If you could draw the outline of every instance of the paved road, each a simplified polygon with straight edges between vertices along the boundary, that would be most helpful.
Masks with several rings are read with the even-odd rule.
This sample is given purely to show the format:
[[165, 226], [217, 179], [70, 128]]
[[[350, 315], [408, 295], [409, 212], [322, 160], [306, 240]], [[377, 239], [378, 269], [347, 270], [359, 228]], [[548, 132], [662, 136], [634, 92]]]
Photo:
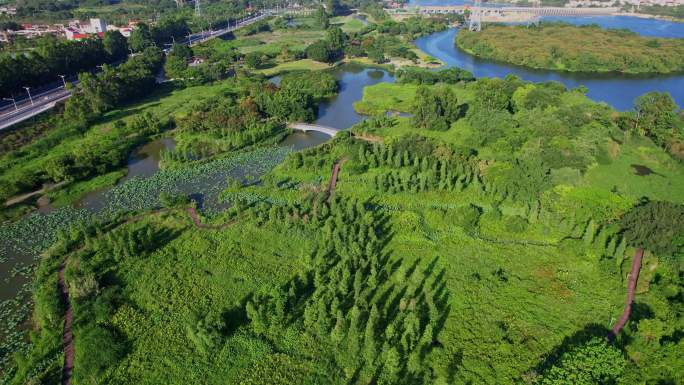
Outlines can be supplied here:
[[[61, 81], [41, 87], [31, 87], [33, 103], [29, 99], [28, 94], [16, 98], [16, 109], [13, 101], [0, 101], [3, 103], [0, 107], [0, 131], [8, 128], [14, 125], [39, 114], [52, 108], [59, 102], [66, 100], [71, 94], [70, 90], [65, 90], [63, 82]], [[267, 10], [255, 14], [249, 17], [242, 19], [226, 28], [194, 34], [183, 40], [181, 43], [192, 46], [226, 34], [248, 25], [252, 24], [269, 16], [277, 14], [277, 12]], [[70, 80], [75, 84], [75, 77]]]

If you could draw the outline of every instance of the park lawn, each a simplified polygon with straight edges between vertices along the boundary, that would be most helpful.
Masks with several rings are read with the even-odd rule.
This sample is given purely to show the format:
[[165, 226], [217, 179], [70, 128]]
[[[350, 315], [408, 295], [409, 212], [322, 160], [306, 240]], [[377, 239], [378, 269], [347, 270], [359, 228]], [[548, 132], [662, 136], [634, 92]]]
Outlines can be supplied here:
[[259, 52], [264, 54], [275, 55], [280, 54], [285, 46], [294, 51], [303, 51], [307, 46], [316, 41], [324, 38], [326, 32], [318, 30], [279, 29], [272, 32], [264, 32], [250, 36], [249, 39], [260, 42], [258, 45], [252, 44], [239, 47], [241, 53]]
[[70, 205], [78, 201], [88, 194], [95, 191], [115, 185], [120, 179], [126, 175], [126, 170], [118, 170], [109, 173], [97, 176], [89, 180], [76, 182], [58, 190], [47, 194], [51, 204], [54, 207], [62, 207]]
[[[684, 202], [684, 171], [680, 164], [659, 148], [648, 139], [640, 138], [627, 138], [619, 148], [619, 154], [608, 164], [597, 164], [586, 172], [581, 183], [585, 185], [590, 185], [610, 190], [615, 188], [621, 194], [634, 198], [645, 196], [655, 200], [665, 200], [680, 203]], [[654, 172], [649, 175], [638, 176], [633, 165], [646, 166]]]
[[227, 40], [217, 38], [219, 39], [212, 39], [208, 42], [203, 43], [194, 49], [199, 49], [200, 51], [205, 49], [213, 51], [219, 54], [225, 54], [229, 53], [234, 49], [240, 49], [244, 47], [256, 46], [262, 44], [258, 39], [246, 38]]
[[330, 20], [330, 24], [334, 26], [340, 27], [345, 33], [357, 32], [361, 30], [365, 27], [364, 23], [351, 15], [346, 16], [341, 16], [335, 17]]
[[330, 68], [329, 64], [319, 62], [309, 59], [302, 59], [300, 60], [292, 61], [280, 63], [272, 67], [261, 69], [254, 71], [269, 77], [283, 74], [288, 72], [310, 70], [321, 70]]
[[[389, 111], [396, 111], [410, 113], [418, 86], [413, 84], [379, 83], [374, 85], [365, 87], [363, 92], [363, 96], [361, 100], [354, 103], [354, 107], [357, 112], [368, 115], [380, 114]], [[465, 102], [472, 100], [474, 96], [472, 91], [464, 87], [456, 85], [457, 86], [449, 86], [455, 92], [459, 99]]]

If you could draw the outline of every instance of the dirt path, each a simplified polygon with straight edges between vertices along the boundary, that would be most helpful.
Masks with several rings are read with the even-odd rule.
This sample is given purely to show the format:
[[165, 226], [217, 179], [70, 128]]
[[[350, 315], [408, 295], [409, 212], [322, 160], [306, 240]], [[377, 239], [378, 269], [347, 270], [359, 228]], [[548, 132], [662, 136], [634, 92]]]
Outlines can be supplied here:
[[10, 198], [5, 202], [5, 206], [8, 207], [18, 203], [20, 203], [30, 198], [35, 196], [44, 194], [65, 185], [68, 181], [63, 181], [56, 184], [46, 185], [40, 189], [32, 192]]
[[74, 358], [74, 344], [72, 331], [73, 313], [65, 280], [65, 276], [66, 260], [60, 265], [58, 285], [63, 300], [66, 306], [63, 334], [64, 363], [62, 375], [62, 385], [70, 385], [73, 370]]
[[343, 158], [336, 162], [333, 168], [331, 177], [328, 188], [328, 192], [331, 196], [334, 193], [336, 186], [339, 172], [343, 163], [344, 163], [348, 160], [347, 159], [346, 157]]
[[635, 293], [637, 283], [641, 267], [644, 252], [642, 248], [638, 248], [635, 253], [631, 270], [629, 274], [627, 292], [627, 298], [623, 312], [619, 320], [613, 327], [608, 336], [608, 340], [613, 340], [620, 332], [628, 320], [630, 315]]

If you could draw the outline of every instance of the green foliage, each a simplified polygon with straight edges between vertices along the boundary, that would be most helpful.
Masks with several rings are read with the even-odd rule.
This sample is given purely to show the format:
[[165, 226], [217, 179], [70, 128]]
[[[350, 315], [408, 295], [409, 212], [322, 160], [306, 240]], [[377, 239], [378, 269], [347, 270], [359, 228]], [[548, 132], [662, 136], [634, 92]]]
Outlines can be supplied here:
[[[403, 266], [396, 272], [392, 271], [388, 259], [382, 256], [381, 232], [379, 218], [364, 203], [334, 199], [324, 216], [316, 215], [316, 220], [324, 223], [322, 231], [326, 236], [322, 238], [311, 257], [312, 271], [306, 275], [303, 282], [295, 280], [282, 289], [261, 290], [247, 305], [246, 310], [252, 329], [277, 344], [282, 344], [285, 330], [290, 327], [300, 330], [324, 346], [336, 346], [336, 350], [324, 350], [324, 359], [329, 360], [338, 374], [348, 382], [359, 376], [363, 383], [408, 383], [433, 377], [428, 356], [438, 350], [434, 345], [438, 325], [443, 316], [441, 311], [444, 300], [425, 283], [439, 283], [425, 271]], [[395, 300], [378, 299], [372, 294], [382, 282], [391, 282], [387, 290]], [[282, 217], [277, 214], [268, 216], [271, 222]]]
[[321, 4], [316, 10], [314, 14], [314, 18], [318, 27], [322, 29], [327, 29], [329, 26], [329, 18], [328, 14], [323, 6]]
[[448, 130], [453, 123], [463, 117], [465, 108], [459, 101], [456, 95], [451, 88], [434, 89], [423, 86], [418, 88], [414, 101], [413, 112], [414, 113], [413, 122], [416, 126], [430, 130], [443, 131]]
[[684, 246], [684, 206], [670, 202], [648, 201], [635, 207], [623, 216], [620, 223], [622, 229], [630, 245], [637, 247], [642, 247], [661, 255], [672, 255], [682, 251]]
[[679, 39], [653, 38], [622, 30], [607, 30], [595, 25], [580, 26], [558, 23], [543, 23], [537, 29], [520, 26], [490, 25], [481, 32], [460, 31], [456, 39], [456, 44], [465, 51], [480, 57], [499, 60], [530, 67], [566, 71], [595, 72], [658, 73], [669, 73], [683, 71], [682, 62], [676, 59], [684, 54], [684, 43]]
[[676, 141], [682, 141], [684, 138], [684, 122], [677, 114], [678, 107], [672, 98], [668, 93], [650, 92], [637, 98], [635, 102], [635, 115], [633, 119], [633, 127], [630, 127], [639, 134], [649, 136], [658, 144], [663, 147], [668, 148]]
[[536, 383], [543, 385], [579, 385], [612, 384], [618, 380], [625, 369], [627, 361], [621, 352], [602, 338], [595, 337], [584, 344], [565, 352], [553, 366], [543, 373]]
[[84, 384], [98, 384], [99, 378], [105, 370], [115, 364], [121, 358], [125, 348], [125, 343], [110, 329], [100, 326], [89, 326], [75, 331], [74, 336], [75, 343], [74, 380]]
[[143, 54], [131, 58], [123, 64], [115, 68], [104, 67], [103, 71], [95, 75], [84, 73], [79, 76], [79, 82], [75, 96], [69, 99], [66, 105], [64, 116], [69, 121], [82, 124], [92, 121], [102, 113], [132, 98], [137, 98], [145, 95], [151, 91], [156, 83], [155, 76], [162, 63], [163, 53], [159, 49], [153, 47], [145, 49]]
[[257, 69], [258, 68], [264, 63], [263, 56], [260, 52], [252, 52], [245, 55], [244, 61], [245, 60], [246, 65], [253, 69]]
[[335, 58], [333, 54], [325, 41], [321, 40], [310, 45], [306, 48], [306, 54], [307, 58], [317, 61], [322, 62], [334, 62]]
[[73, 75], [83, 71], [89, 70], [100, 64], [119, 60], [122, 56], [113, 56], [122, 54], [117, 49], [109, 52], [109, 49], [113, 49], [110, 38], [105, 39], [106, 47], [102, 40], [95, 38], [78, 41], [69, 41], [48, 35], [37, 40], [36, 48], [25, 54], [18, 54], [4, 53], [0, 54], [0, 92], [0, 96], [6, 97], [26, 91], [21, 87], [42, 85], [60, 80], [59, 75]]
[[339, 89], [337, 81], [333, 75], [327, 72], [315, 71], [301, 71], [299, 72], [292, 72], [284, 75], [281, 79], [280, 85], [281, 89], [297, 89], [305, 92], [309, 94], [316, 100], [322, 100], [336, 95]]
[[462, 82], [474, 81], [473, 75], [469, 72], [456, 67], [453, 67], [442, 69], [435, 71], [418, 67], [400, 67], [395, 74], [398, 84], [421, 84], [432, 85], [437, 83], [456, 84]]

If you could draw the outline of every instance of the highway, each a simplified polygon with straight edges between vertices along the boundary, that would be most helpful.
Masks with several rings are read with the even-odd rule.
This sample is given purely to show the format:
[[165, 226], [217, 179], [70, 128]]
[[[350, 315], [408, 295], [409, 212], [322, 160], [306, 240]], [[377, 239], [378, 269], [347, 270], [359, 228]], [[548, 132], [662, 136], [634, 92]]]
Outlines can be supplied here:
[[[61, 79], [57, 82], [40, 87], [34, 87], [30, 88], [31, 94], [31, 99], [29, 99], [28, 92], [21, 96], [14, 96], [15, 100], [1, 100], [0, 109], [0, 131], [8, 128], [14, 125], [50, 109], [54, 108], [56, 104], [65, 100], [71, 96], [71, 91], [65, 89], [64, 83]], [[211, 31], [206, 31], [190, 35], [179, 43], [183, 44], [193, 46], [226, 34], [275, 14], [288, 11], [283, 9], [278, 12], [270, 10], [261, 11], [239, 20], [225, 28]], [[77, 82], [76, 77], [68, 78], [66, 81], [76, 85]], [[164, 51], [168, 53], [168, 48]]]

